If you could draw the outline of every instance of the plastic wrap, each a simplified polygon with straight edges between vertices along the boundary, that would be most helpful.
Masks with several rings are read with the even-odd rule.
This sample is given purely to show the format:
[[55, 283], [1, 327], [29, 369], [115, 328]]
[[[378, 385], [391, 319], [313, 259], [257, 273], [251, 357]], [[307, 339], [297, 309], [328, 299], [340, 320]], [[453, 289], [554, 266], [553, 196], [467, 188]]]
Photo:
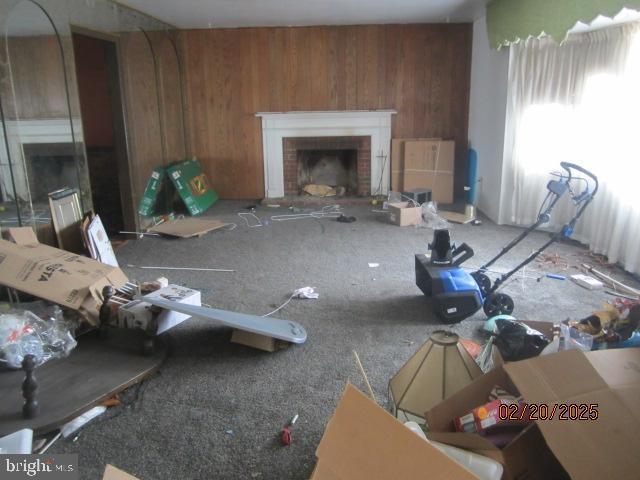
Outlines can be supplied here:
[[38, 366], [52, 359], [66, 357], [77, 344], [72, 335], [73, 324], [63, 318], [60, 311], [55, 314], [55, 318], [49, 318], [45, 320], [26, 310], [14, 310], [0, 316], [0, 359], [11, 368], [21, 368], [22, 361], [26, 355], [30, 354], [34, 355]]
[[437, 229], [446, 229], [451, 227], [450, 223], [442, 217], [438, 215], [437, 204], [432, 201], [422, 204], [422, 210], [423, 226], [428, 228]]

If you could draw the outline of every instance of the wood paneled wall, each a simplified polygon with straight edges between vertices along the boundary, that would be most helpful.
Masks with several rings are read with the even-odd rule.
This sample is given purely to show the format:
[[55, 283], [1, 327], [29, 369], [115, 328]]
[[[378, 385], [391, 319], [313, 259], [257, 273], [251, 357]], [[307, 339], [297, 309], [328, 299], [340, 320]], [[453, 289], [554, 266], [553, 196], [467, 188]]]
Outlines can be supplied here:
[[19, 119], [26, 120], [67, 118], [69, 114], [66, 98], [62, 60], [57, 38], [53, 35], [40, 35], [42, 36], [4, 37], [0, 43], [0, 61], [5, 65], [9, 62], [12, 70], [3, 67], [2, 80], [0, 90], [3, 100], [4, 112], [7, 119]]
[[200, 159], [214, 186], [223, 198], [257, 198], [264, 196], [261, 123], [254, 115], [258, 111], [397, 109], [392, 131], [393, 137], [439, 137], [456, 140], [456, 190], [460, 195], [465, 177], [472, 29], [471, 24], [427, 24], [423, 25], [387, 25], [336, 27], [262, 28], [197, 30], [182, 31], [180, 35], [184, 61], [191, 152]]

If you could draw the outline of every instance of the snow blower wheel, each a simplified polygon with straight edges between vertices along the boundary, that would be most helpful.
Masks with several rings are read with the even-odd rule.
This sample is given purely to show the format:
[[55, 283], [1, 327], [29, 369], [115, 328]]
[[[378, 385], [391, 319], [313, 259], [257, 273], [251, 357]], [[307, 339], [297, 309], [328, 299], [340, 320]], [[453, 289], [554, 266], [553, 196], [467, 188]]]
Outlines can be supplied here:
[[488, 318], [498, 315], [510, 315], [514, 309], [514, 301], [509, 295], [502, 293], [493, 293], [488, 296], [484, 302], [483, 309]]

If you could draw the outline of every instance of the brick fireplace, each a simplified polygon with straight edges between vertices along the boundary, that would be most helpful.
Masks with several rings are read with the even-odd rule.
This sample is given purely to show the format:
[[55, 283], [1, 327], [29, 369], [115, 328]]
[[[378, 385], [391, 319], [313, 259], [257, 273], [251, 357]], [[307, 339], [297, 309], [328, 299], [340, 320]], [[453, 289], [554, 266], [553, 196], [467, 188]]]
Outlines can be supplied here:
[[301, 166], [305, 152], [346, 152], [351, 151], [355, 152], [354, 172], [356, 176], [355, 191], [350, 191], [346, 185], [348, 193], [363, 196], [371, 195], [371, 136], [336, 136], [334, 137], [295, 137], [283, 138], [283, 161], [284, 195], [300, 195], [302, 186], [300, 179]]
[[265, 191], [265, 198], [281, 198], [287, 195], [298, 195], [297, 163], [300, 146], [307, 148], [329, 151], [334, 150], [357, 150], [356, 170], [358, 178], [356, 186], [356, 195], [386, 194], [390, 186], [390, 163], [391, 119], [396, 112], [392, 110], [367, 110], [363, 111], [266, 112], [260, 112], [255, 115], [261, 119]]

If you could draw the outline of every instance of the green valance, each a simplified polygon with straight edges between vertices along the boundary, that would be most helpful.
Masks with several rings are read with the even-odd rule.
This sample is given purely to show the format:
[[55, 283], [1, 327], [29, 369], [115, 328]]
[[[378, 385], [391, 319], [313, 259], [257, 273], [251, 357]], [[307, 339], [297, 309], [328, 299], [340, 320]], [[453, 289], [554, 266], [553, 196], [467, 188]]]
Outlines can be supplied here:
[[640, 0], [492, 0], [487, 6], [487, 26], [490, 43], [494, 49], [532, 36], [537, 37], [544, 32], [559, 41], [564, 40], [568, 31], [579, 21], [589, 23], [600, 14], [611, 18], [619, 13], [624, 7], [640, 10]]

